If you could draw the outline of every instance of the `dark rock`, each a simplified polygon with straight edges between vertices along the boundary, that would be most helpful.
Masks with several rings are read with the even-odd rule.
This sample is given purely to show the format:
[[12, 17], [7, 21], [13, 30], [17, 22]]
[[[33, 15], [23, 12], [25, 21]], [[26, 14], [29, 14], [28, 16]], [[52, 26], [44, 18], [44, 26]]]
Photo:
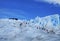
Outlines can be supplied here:
[[19, 20], [16, 18], [10, 18], [8, 19]]

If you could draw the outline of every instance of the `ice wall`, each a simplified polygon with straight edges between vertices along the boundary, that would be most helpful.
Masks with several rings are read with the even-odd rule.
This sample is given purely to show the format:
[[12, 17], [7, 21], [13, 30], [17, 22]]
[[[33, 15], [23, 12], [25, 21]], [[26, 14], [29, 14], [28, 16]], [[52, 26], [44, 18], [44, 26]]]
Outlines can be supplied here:
[[52, 15], [44, 17], [38, 17], [38, 15], [35, 19], [27, 20], [16, 20], [11, 18], [7, 19], [0, 19], [0, 41], [59, 41], [60, 39], [60, 15], [56, 14], [54, 15]]
[[60, 16], [57, 14], [48, 16], [42, 18], [38, 17], [35, 18], [35, 21], [39, 21], [38, 22], [41, 27], [47, 28], [46, 29], [48, 28], [49, 30], [50, 28], [59, 29], [60, 23], [60, 17], [59, 19]]

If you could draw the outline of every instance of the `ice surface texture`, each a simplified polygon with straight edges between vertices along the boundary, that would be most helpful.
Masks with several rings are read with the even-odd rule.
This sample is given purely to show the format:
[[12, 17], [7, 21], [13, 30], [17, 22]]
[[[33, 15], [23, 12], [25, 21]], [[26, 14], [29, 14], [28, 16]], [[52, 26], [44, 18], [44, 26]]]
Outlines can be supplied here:
[[37, 16], [35, 19], [27, 20], [15, 20], [15, 18], [4, 19], [0, 19], [0, 41], [60, 41], [60, 16], [57, 14], [53, 15], [47, 16], [46, 17], [42, 17], [42, 18]]

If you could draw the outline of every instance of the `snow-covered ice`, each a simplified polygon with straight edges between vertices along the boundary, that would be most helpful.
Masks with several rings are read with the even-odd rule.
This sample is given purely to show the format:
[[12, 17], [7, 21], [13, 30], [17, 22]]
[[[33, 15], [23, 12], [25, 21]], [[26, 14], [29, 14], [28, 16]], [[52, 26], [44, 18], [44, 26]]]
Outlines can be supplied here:
[[8, 18], [4, 19], [0, 19], [0, 41], [60, 41], [60, 15], [56, 14], [54, 15], [52, 15], [44, 17], [38, 17], [38, 15], [35, 19], [25, 20], [17, 20], [10, 18], [9, 20]]

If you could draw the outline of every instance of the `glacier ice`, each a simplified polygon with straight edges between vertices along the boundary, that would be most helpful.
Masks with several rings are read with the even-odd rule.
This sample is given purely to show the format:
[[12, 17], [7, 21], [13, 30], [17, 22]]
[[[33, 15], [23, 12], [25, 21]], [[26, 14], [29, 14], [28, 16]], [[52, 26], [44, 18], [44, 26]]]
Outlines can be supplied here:
[[12, 19], [13, 18], [9, 19], [8, 18], [4, 19], [0, 19], [0, 41], [60, 41], [60, 15], [56, 14], [54, 15], [52, 15], [44, 17], [38, 17], [38, 15], [35, 19], [25, 20], [14, 20], [14, 18]]

